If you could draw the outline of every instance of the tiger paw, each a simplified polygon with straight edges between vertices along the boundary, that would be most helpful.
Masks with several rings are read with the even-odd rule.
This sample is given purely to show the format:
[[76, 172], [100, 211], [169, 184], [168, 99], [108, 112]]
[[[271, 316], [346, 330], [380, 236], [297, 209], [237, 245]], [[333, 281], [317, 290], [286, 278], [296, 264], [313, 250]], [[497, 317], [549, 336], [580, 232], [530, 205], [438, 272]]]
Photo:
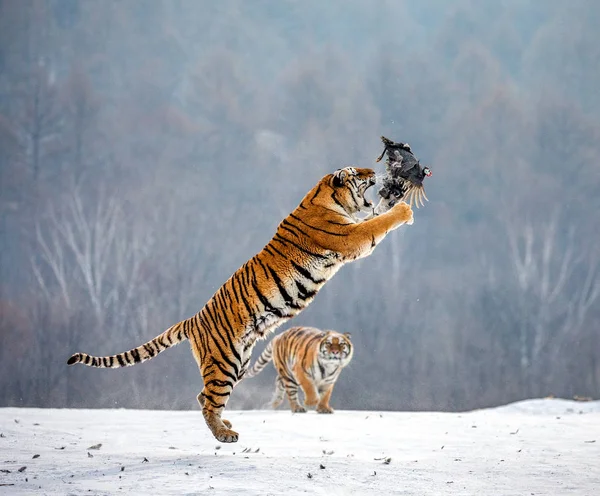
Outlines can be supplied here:
[[307, 409], [300, 405], [295, 405], [291, 408], [293, 413], [306, 413]]
[[319, 405], [316, 410], [318, 412], [316, 413], [326, 414], [330, 414], [334, 413], [334, 409], [329, 406], [321, 405]]
[[238, 433], [228, 428], [223, 428], [225, 429], [220, 429], [214, 434], [216, 439], [221, 442], [226, 443], [233, 443], [238, 441], [239, 435]]
[[225, 419], [221, 419], [224, 425], [229, 429], [231, 429], [232, 425], [233, 424], [229, 421]]
[[412, 225], [414, 222], [413, 213], [411, 208], [408, 204], [404, 202], [400, 202], [393, 206], [391, 210], [397, 215], [399, 220], [402, 221], [408, 225]]

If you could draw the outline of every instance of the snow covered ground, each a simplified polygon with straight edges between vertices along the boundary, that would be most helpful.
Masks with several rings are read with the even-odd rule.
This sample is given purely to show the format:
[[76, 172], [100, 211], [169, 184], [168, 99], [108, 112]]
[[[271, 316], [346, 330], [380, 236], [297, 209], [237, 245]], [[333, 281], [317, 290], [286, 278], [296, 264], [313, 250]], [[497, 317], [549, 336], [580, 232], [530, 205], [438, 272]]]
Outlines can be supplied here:
[[226, 416], [241, 435], [237, 444], [219, 444], [210, 434], [199, 411], [77, 410], [0, 408], [0, 495], [81, 495], [114, 494], [141, 495], [242, 494], [246, 495], [289, 494], [344, 495], [348, 494], [455, 495], [600, 495], [600, 401], [584, 403], [550, 399], [521, 402], [498, 408], [465, 413], [337, 411], [334, 415], [293, 414], [288, 411], [229, 411]]

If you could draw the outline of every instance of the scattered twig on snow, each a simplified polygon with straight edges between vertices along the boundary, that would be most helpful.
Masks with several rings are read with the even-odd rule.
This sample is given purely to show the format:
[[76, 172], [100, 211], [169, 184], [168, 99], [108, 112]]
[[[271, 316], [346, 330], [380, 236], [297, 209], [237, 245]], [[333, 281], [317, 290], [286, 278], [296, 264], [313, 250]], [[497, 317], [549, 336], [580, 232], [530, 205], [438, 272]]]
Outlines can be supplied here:
[[252, 448], [248, 447], [249, 448], [244, 448], [242, 451], [242, 453], [258, 453], [260, 451], [260, 447], [253, 451]]

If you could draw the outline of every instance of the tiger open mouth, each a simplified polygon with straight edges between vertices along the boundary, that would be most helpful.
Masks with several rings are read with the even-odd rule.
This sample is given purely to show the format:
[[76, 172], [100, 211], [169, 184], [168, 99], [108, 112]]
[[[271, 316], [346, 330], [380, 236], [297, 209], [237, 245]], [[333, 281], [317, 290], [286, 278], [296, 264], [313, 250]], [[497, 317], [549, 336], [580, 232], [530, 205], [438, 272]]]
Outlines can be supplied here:
[[366, 194], [367, 192], [375, 183], [376, 182], [374, 178], [370, 178], [365, 184], [364, 188], [362, 190], [361, 197], [362, 195], [363, 203], [365, 208], [370, 209], [373, 207], [373, 202], [372, 202], [367, 198]]

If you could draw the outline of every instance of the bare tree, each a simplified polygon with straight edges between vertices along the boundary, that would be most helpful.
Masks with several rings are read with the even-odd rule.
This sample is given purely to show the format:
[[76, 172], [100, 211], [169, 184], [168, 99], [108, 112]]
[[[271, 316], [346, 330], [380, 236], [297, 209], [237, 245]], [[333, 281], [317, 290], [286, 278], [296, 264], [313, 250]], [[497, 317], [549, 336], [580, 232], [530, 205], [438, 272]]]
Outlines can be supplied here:
[[[67, 308], [71, 308], [74, 300], [83, 296], [88, 300], [97, 320], [100, 325], [104, 319], [105, 311], [113, 297], [106, 287], [110, 254], [117, 236], [116, 228], [120, 213], [115, 199], [100, 194], [97, 202], [91, 208], [91, 213], [85, 210], [80, 192], [74, 191], [62, 209], [50, 208], [44, 223], [45, 230], [39, 222], [36, 227], [36, 239], [39, 249], [39, 257], [32, 258], [32, 266], [39, 287], [45, 295], [50, 296], [50, 283], [56, 284], [60, 290], [63, 302]], [[44, 275], [40, 262], [50, 271], [50, 277]]]
[[532, 393], [533, 384], [541, 380], [542, 356], [556, 358], [562, 345], [575, 339], [584, 328], [588, 314], [600, 294], [599, 254], [595, 246], [578, 243], [574, 226], [562, 224], [557, 209], [546, 222], [534, 224], [529, 222], [505, 224], [509, 250], [511, 273], [516, 291], [512, 303], [515, 307], [510, 310], [518, 312], [520, 366], [528, 381], [529, 392]]
[[106, 145], [102, 130], [98, 126], [98, 116], [101, 102], [95, 92], [89, 76], [79, 63], [76, 68], [72, 71], [63, 89], [63, 100], [66, 114], [65, 147], [70, 151], [67, 155], [68, 168], [63, 166], [59, 168], [68, 179], [74, 178], [76, 184], [80, 184], [82, 176], [86, 173], [90, 165], [101, 165], [106, 153], [101, 150]]
[[[76, 345], [84, 338], [77, 330], [81, 328], [82, 320], [86, 323], [89, 331], [98, 330], [110, 336], [112, 326], [119, 322], [119, 328], [136, 335], [136, 327], [130, 324], [138, 317], [145, 300], [139, 296], [143, 291], [143, 281], [140, 269], [147, 257], [147, 245], [142, 235], [128, 225], [122, 205], [116, 198], [100, 190], [95, 201], [86, 206], [80, 190], [75, 188], [61, 204], [50, 207], [44, 217], [40, 218], [36, 226], [34, 247], [31, 258], [32, 272], [40, 295], [36, 321], [41, 320], [38, 341], [43, 342], [46, 338], [42, 322], [49, 319], [62, 328], [61, 334], [67, 349], [74, 351]], [[59, 322], [49, 316], [59, 309], [62, 316]], [[136, 313], [131, 312], [135, 301]], [[93, 336], [93, 332], [88, 332], [88, 338]]]

